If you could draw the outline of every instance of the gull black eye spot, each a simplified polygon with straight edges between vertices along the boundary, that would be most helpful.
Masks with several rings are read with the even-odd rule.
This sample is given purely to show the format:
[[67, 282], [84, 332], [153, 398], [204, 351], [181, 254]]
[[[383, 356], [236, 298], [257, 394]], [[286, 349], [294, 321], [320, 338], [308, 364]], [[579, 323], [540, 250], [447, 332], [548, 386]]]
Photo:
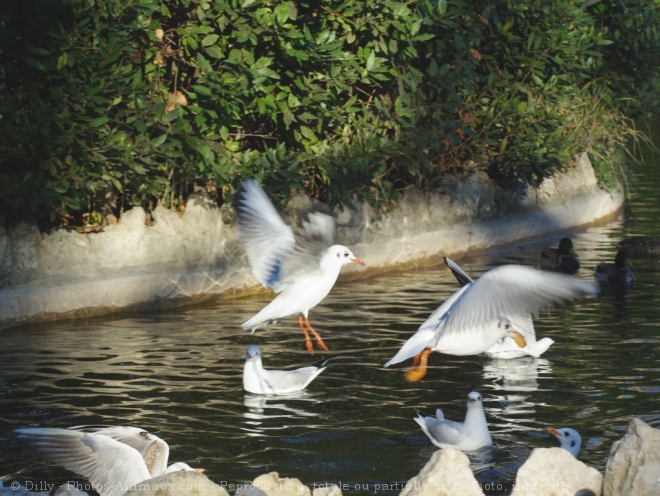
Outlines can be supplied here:
[[576, 443], [574, 442], [576, 441], [572, 441], [570, 445], [572, 447], [574, 447]]

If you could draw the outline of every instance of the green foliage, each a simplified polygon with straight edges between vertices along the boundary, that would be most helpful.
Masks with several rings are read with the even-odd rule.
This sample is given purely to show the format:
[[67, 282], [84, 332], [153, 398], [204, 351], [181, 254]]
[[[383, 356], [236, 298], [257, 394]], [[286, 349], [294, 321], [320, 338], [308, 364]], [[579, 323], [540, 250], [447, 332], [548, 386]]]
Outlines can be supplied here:
[[620, 112], [657, 107], [660, 36], [656, 27], [660, 18], [656, 2], [635, 1], [635, 8], [610, 0], [582, 9], [576, 1], [363, 0], [296, 1], [244, 0], [70, 0], [61, 2], [25, 0], [3, 6], [2, 45], [5, 93], [0, 124], [0, 205], [6, 221], [21, 212], [31, 213], [44, 225], [55, 225], [68, 216], [95, 221], [133, 205], [182, 207], [187, 194], [197, 186], [216, 194], [219, 202], [230, 200], [238, 181], [255, 177], [283, 199], [291, 188], [302, 188], [331, 203], [356, 195], [384, 208], [396, 200], [396, 191], [410, 185], [432, 187], [441, 177], [475, 161], [499, 181], [532, 181], [567, 163], [576, 152], [589, 152], [605, 185], [621, 177], [623, 153], [612, 153], [611, 147], [625, 149], [628, 138], [636, 134]]

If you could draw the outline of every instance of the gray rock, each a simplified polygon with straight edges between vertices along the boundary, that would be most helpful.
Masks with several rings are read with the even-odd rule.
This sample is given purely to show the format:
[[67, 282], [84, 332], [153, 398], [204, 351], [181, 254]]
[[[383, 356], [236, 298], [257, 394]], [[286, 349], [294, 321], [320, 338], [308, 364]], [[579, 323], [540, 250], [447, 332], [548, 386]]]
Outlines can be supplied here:
[[578, 493], [583, 495], [592, 494], [597, 496], [601, 494], [602, 475], [594, 467], [589, 467], [562, 448], [555, 447], [553, 448], [537, 448], [533, 450], [529, 458], [518, 470], [513, 490], [511, 496], [574, 496]]
[[639, 419], [633, 419], [628, 425], [627, 431], [623, 438], [613, 444], [607, 461], [603, 485], [603, 496], [651, 496], [660, 494], [660, 430], [651, 427]]
[[470, 461], [465, 453], [457, 449], [451, 448], [445, 448], [435, 452], [419, 474], [408, 481], [400, 496], [480, 496], [484, 494], [470, 467]]
[[293, 478], [281, 478], [277, 472], [273, 472], [256, 477], [251, 485], [262, 491], [268, 496], [312, 496], [310, 488], [302, 484], [300, 480]]

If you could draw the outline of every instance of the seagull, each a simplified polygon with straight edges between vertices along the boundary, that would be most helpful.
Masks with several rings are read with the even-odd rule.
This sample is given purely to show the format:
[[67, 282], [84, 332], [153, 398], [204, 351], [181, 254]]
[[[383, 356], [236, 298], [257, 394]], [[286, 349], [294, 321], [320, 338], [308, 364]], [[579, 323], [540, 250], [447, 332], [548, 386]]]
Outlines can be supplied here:
[[626, 286], [634, 283], [634, 276], [631, 270], [632, 264], [626, 251], [620, 250], [616, 255], [614, 263], [600, 263], [595, 267], [594, 274], [595, 279], [601, 284], [616, 286]]
[[[530, 356], [537, 358], [541, 356], [555, 341], [550, 338], [543, 338], [537, 342], [532, 317], [529, 313], [524, 317], [520, 317], [508, 319], [515, 323], [515, 327], [521, 334], [525, 340], [526, 345], [522, 348], [516, 343], [514, 339], [508, 336], [503, 337], [490, 347], [485, 353], [488, 357], [500, 359], [509, 359]], [[474, 282], [466, 272], [456, 263], [452, 260], [445, 257], [445, 262], [461, 286]]]
[[454, 355], [473, 355], [483, 353], [505, 336], [511, 337], [519, 347], [525, 348], [526, 342], [521, 330], [530, 319], [530, 315], [558, 303], [574, 299], [585, 294], [596, 295], [595, 283], [563, 274], [537, 270], [530, 267], [515, 265], [504, 265], [488, 271], [475, 282], [469, 282], [436, 309], [392, 359], [385, 363], [385, 367], [414, 357], [413, 366], [404, 377], [411, 382], [418, 381], [425, 376], [429, 353], [433, 351]]
[[303, 390], [322, 372], [327, 368], [325, 365], [329, 359], [329, 356], [310, 366], [288, 371], [282, 370], [267, 370], [263, 368], [261, 351], [258, 346], [252, 345], [247, 348], [243, 377], [243, 386], [246, 391], [256, 394], [278, 395], [291, 393]]
[[418, 417], [414, 418], [434, 445], [440, 448], [451, 447], [466, 451], [473, 451], [493, 444], [484, 413], [481, 394], [474, 391], [468, 394], [466, 418], [463, 423], [445, 419], [441, 409], [436, 409], [436, 416], [424, 416], [418, 412]]
[[310, 324], [308, 316], [310, 310], [326, 297], [335, 283], [342, 266], [351, 263], [366, 265], [345, 246], [333, 244], [335, 226], [333, 217], [319, 213], [310, 213], [308, 222], [303, 223], [304, 235], [297, 240], [291, 227], [284, 223], [261, 187], [255, 181], [246, 181], [243, 185], [237, 209], [240, 234], [253, 274], [266, 287], [272, 288], [278, 295], [274, 300], [254, 316], [242, 324], [243, 329], [252, 331], [280, 318], [299, 313], [299, 324], [305, 337], [307, 350], [313, 355], [314, 349], [308, 330], [313, 334], [319, 347], [326, 351], [330, 350], [315, 329]]
[[192, 471], [199, 471], [182, 462], [176, 463], [168, 467], [169, 447], [167, 443], [157, 436], [137, 427], [97, 425], [85, 425], [68, 428], [19, 428], [14, 431], [18, 442], [39, 456], [47, 460], [88, 479], [95, 490], [102, 496], [120, 496], [140, 482], [169, 473], [181, 470]]
[[581, 448], [581, 436], [577, 431], [571, 428], [562, 428], [558, 429], [554, 427], [548, 427], [546, 431], [556, 437], [560, 442], [560, 447], [568, 451], [576, 458]]
[[542, 268], [561, 272], [569, 274], [574, 274], [579, 270], [580, 266], [579, 258], [573, 247], [572, 239], [565, 237], [560, 240], [557, 248], [548, 248], [541, 251], [540, 258], [540, 263]]

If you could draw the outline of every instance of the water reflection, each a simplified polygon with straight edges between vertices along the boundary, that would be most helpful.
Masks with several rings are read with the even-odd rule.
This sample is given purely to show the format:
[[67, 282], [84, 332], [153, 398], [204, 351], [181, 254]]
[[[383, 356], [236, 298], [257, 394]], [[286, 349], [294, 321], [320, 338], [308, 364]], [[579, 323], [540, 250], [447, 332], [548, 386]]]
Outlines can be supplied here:
[[[355, 489], [344, 494], [365, 494], [359, 488], [392, 487], [415, 476], [435, 450], [413, 420], [416, 410], [433, 411], [440, 406], [449, 418], [463, 417], [465, 398], [470, 390], [481, 391], [494, 445], [484, 459], [471, 459], [480, 482], [510, 484], [517, 469], [533, 448], [558, 445], [544, 430], [548, 425], [576, 428], [583, 437], [581, 460], [602, 470], [612, 442], [621, 438], [631, 417], [639, 417], [653, 426], [660, 427], [660, 369], [657, 362], [660, 319], [660, 258], [634, 258], [635, 285], [623, 295], [607, 291], [569, 306], [542, 313], [535, 321], [536, 333], [556, 341], [540, 359], [493, 360], [483, 356], [454, 357], [432, 353], [428, 374], [420, 383], [408, 384], [401, 376], [407, 366], [382, 367], [437, 306], [456, 290], [456, 282], [444, 264], [339, 285], [314, 311], [314, 318], [331, 351], [328, 369], [299, 395], [279, 398], [244, 394], [241, 377], [246, 345], [257, 344], [270, 356], [277, 356], [278, 368], [301, 367], [313, 361], [304, 348], [296, 319], [284, 319], [275, 326], [249, 334], [239, 325], [270, 301], [268, 295], [236, 300], [218, 300], [170, 312], [58, 323], [5, 330], [0, 355], [0, 474], [5, 479], [22, 475], [45, 479], [67, 475], [8, 447], [7, 438], [11, 428], [33, 425], [64, 427], [88, 422], [141, 426], [168, 440], [174, 457], [206, 468], [211, 479], [243, 484], [272, 469], [308, 484], [341, 483]], [[569, 233], [582, 263], [577, 276], [591, 279], [596, 263], [613, 259], [619, 240], [632, 235], [660, 237], [657, 208], [660, 167], [648, 167], [640, 177], [640, 187], [627, 212], [614, 221]], [[505, 262], [538, 266], [541, 248], [556, 245], [565, 232], [554, 237], [520, 244], [490, 254], [477, 254], [456, 260], [473, 278]]]

